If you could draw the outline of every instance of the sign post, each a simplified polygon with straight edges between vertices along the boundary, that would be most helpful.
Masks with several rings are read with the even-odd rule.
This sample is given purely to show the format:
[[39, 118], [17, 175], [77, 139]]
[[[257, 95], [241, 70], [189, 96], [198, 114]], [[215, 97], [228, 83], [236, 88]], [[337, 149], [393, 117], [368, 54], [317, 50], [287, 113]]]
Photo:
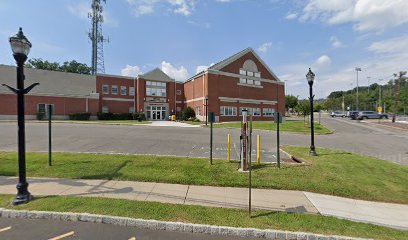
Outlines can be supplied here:
[[48, 109], [48, 123], [49, 141], [49, 154], [48, 165], [51, 166], [52, 166], [52, 124], [51, 126], [52, 118], [52, 114], [53, 108], [51, 104], [47, 105]]
[[247, 172], [247, 118], [248, 114], [247, 110], [243, 110], [242, 113], [243, 118], [242, 125], [242, 154], [241, 167], [241, 171], [245, 172], [246, 170]]
[[214, 112], [210, 112], [209, 114], [210, 130], [210, 163], [212, 166], [213, 150], [213, 122], [215, 122], [215, 114]]
[[249, 143], [249, 163], [248, 161], [249, 169], [249, 216], [251, 219], [251, 213], [252, 201], [251, 197], [252, 185], [252, 127], [253, 117], [251, 114], [250, 118]]
[[282, 122], [282, 118], [280, 113], [279, 112], [275, 112], [274, 117], [274, 121], [277, 125], [277, 165], [279, 169], [280, 167], [280, 123]]

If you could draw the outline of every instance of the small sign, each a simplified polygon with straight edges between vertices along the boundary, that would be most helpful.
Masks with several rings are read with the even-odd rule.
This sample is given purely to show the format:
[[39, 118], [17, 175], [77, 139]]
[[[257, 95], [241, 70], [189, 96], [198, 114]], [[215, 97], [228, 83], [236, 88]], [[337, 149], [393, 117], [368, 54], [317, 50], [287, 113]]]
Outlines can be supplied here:
[[377, 109], [378, 113], [382, 113], [382, 109], [383, 110], [381, 106], [380, 105]]
[[282, 123], [282, 116], [280, 112], [275, 112], [274, 115], [274, 123], [279, 123], [277, 122]]
[[209, 113], [208, 119], [209, 117], [208, 121], [211, 123], [214, 123], [215, 121], [215, 113], [213, 112], [209, 112]]

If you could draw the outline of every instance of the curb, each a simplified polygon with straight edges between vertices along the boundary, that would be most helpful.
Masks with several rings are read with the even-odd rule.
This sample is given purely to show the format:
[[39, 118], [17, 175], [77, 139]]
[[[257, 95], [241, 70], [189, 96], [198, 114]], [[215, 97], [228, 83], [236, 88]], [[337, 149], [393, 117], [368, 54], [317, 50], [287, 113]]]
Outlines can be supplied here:
[[196, 224], [177, 222], [170, 222], [151, 220], [138, 219], [122, 217], [111, 216], [82, 213], [67, 213], [43, 211], [12, 210], [8, 209], [0, 208], [0, 218], [7, 218], [30, 219], [40, 219], [66, 221], [97, 223], [108, 224], [120, 226], [133, 227], [152, 230], [163, 230], [175, 232], [195, 233], [226, 236], [245, 237], [252, 237], [268, 239], [308, 240], [363, 240], [363, 238], [355, 238], [335, 235], [327, 236], [318, 234], [299, 232], [294, 232], [274, 230], [264, 230], [252, 228], [242, 228]]

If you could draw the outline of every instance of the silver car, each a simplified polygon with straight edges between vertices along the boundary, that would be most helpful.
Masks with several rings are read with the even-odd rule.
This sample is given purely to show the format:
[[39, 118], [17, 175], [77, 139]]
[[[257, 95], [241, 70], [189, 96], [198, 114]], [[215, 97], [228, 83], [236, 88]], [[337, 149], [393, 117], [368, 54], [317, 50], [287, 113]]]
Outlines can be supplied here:
[[388, 119], [388, 115], [386, 114], [379, 114], [378, 112], [372, 111], [361, 111], [359, 112], [358, 112], [356, 117], [358, 120], [371, 119]]

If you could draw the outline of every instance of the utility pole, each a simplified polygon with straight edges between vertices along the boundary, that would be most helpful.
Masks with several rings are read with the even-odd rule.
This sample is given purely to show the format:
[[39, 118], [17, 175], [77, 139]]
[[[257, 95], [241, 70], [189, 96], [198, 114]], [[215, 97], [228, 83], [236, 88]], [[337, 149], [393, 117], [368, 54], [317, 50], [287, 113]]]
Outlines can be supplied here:
[[398, 76], [398, 74], [394, 74], [395, 77], [399, 77], [395, 79], [395, 107], [393, 116], [392, 121], [393, 122], [397, 121], [396, 120], [396, 115], [397, 115], [399, 111], [400, 97], [400, 83], [402, 79], [403, 79], [407, 72], [405, 71], [400, 71]]
[[367, 77], [368, 81], [368, 94], [370, 94], [370, 81], [371, 77]]
[[359, 87], [358, 76], [358, 72], [363, 70], [359, 67], [356, 67], [355, 69], [357, 76], [356, 81], [357, 85], [356, 94], [356, 111], [359, 111]]

